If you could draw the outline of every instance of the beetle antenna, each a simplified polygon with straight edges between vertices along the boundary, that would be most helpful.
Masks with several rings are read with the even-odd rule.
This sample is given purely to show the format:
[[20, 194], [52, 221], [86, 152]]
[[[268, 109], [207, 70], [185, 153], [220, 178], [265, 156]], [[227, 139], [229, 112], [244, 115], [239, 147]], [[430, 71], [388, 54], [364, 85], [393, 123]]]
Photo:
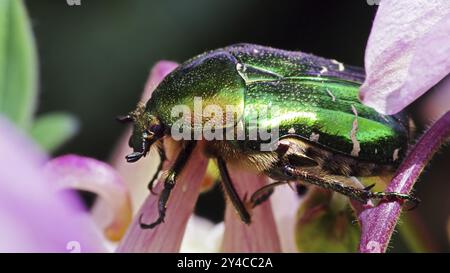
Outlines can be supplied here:
[[127, 123], [132, 122], [134, 121], [133, 117], [129, 114], [125, 115], [118, 116], [117, 115], [116, 120], [122, 123]]

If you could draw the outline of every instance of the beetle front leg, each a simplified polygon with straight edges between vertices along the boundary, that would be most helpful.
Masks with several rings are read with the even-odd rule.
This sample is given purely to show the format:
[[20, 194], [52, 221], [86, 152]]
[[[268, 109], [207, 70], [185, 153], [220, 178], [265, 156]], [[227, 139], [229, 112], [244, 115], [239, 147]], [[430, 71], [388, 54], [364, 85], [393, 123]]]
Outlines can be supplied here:
[[140, 158], [145, 157], [148, 151], [149, 145], [148, 140], [146, 136], [142, 136], [142, 144], [141, 151], [137, 152], [133, 152], [133, 153], [126, 156], [126, 159], [128, 163], [130, 163], [138, 161]]
[[153, 190], [154, 183], [156, 182], [157, 178], [163, 167], [164, 162], [166, 159], [166, 155], [163, 147], [161, 142], [161, 146], [157, 146], [157, 150], [159, 155], [160, 161], [157, 167], [157, 169], [155, 173], [150, 181], [148, 185], [148, 189], [152, 194], [156, 195], [156, 194]]
[[169, 171], [168, 175], [164, 182], [164, 187], [161, 193], [159, 198], [158, 205], [159, 216], [157, 220], [150, 224], [143, 223], [142, 220], [143, 214], [140, 215], [139, 221], [141, 229], [151, 229], [163, 222], [166, 214], [167, 205], [171, 192], [176, 185], [176, 181], [179, 175], [182, 171], [190, 157], [196, 145], [196, 141], [187, 141], [185, 147], [181, 151], [172, 167]]
[[243, 201], [241, 200], [234, 187], [228, 172], [225, 161], [219, 157], [217, 159], [218, 167], [220, 172], [223, 188], [226, 194], [229, 198], [232, 204], [236, 210], [242, 221], [247, 224], [250, 224], [251, 220], [250, 215], [245, 206]]

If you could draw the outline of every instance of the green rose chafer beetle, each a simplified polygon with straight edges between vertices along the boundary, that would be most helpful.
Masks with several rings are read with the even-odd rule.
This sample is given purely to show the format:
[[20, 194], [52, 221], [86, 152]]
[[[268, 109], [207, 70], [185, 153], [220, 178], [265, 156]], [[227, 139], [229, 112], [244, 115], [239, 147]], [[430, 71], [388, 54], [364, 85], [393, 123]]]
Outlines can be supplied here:
[[[161, 169], [165, 154], [161, 144], [162, 137], [172, 137], [173, 127], [181, 119], [172, 113], [175, 106], [183, 105], [190, 109], [188, 123], [189, 137], [200, 130], [194, 120], [195, 98], [202, 98], [204, 106], [215, 105], [222, 107], [233, 106], [232, 120], [226, 110], [217, 118], [224, 122], [222, 128], [237, 134], [238, 120], [244, 124], [244, 139], [215, 139], [204, 141], [204, 151], [206, 155], [217, 160], [224, 190], [243, 221], [249, 224], [251, 220], [247, 205], [237, 195], [227, 169], [227, 165], [234, 164], [253, 172], [265, 174], [278, 182], [267, 185], [253, 194], [249, 203], [253, 207], [267, 199], [275, 186], [292, 181], [307, 183], [333, 190], [364, 203], [371, 199], [390, 201], [395, 200], [418, 202], [413, 196], [392, 192], [371, 192], [371, 186], [365, 188], [355, 181], [351, 176], [373, 176], [394, 171], [403, 158], [408, 147], [410, 130], [407, 116], [403, 113], [391, 116], [379, 114], [375, 110], [360, 103], [358, 99], [358, 89], [365, 76], [361, 69], [305, 53], [288, 51], [250, 44], [237, 44], [205, 53], [188, 60], [173, 71], [159, 84], [146, 104], [139, 104], [136, 109], [119, 120], [134, 122], [134, 129], [128, 145], [135, 151], [126, 157], [128, 162], [135, 162], [147, 154], [152, 145], [157, 147], [161, 158], [158, 173]], [[189, 139], [182, 139], [182, 149], [167, 175], [159, 201], [159, 218], [150, 224], [140, 222], [142, 228], [152, 228], [164, 221], [168, 199], [179, 175], [199, 140]], [[277, 139], [271, 139], [274, 149], [261, 151], [260, 144], [268, 142], [260, 137], [249, 139], [249, 123], [265, 130], [277, 129]], [[212, 117], [200, 117], [200, 126], [211, 122]], [[257, 114], [267, 108], [271, 111], [269, 117]], [[148, 185], [151, 190], [157, 174]]]

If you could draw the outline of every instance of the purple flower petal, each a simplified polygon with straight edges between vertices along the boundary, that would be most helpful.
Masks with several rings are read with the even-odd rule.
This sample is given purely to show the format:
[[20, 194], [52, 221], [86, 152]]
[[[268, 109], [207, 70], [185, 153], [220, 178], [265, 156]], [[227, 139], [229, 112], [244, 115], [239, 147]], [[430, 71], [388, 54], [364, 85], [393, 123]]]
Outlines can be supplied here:
[[[159, 160], [157, 152], [153, 149], [152, 149], [147, 157], [140, 159], [137, 163], [130, 164], [126, 162], [125, 157], [131, 150], [128, 143], [131, 133], [131, 128], [127, 128], [121, 138], [112, 155], [111, 163], [116, 168], [123, 178], [128, 186], [131, 196], [132, 206], [135, 214], [141, 206], [148, 194], [146, 189], [149, 181], [156, 170]], [[153, 90], [165, 76], [178, 66], [177, 63], [169, 61], [160, 61], [152, 68], [143, 93], [141, 100], [145, 102], [149, 99]]]
[[119, 240], [123, 235], [131, 220], [131, 206], [127, 188], [124, 182], [117, 172], [112, 167], [105, 163], [95, 159], [74, 155], [64, 155], [51, 160], [45, 165], [44, 170], [47, 176], [52, 178], [58, 189], [75, 189], [88, 191], [96, 194], [105, 201], [107, 211], [103, 210], [93, 219], [100, 219], [100, 224], [105, 230], [106, 237], [114, 241]]
[[[252, 223], [248, 225], [242, 222], [229, 201], [227, 207], [225, 217], [225, 231], [223, 245], [223, 252], [281, 252], [281, 248], [279, 239], [270, 201], [268, 200], [250, 211], [252, 218]], [[230, 166], [230, 175], [236, 190], [242, 199], [245, 195], [248, 198], [257, 190], [266, 184], [268, 180], [265, 176], [255, 174], [236, 169]]]
[[366, 79], [360, 90], [361, 100], [366, 104], [385, 114], [393, 114], [398, 112], [415, 100], [450, 73], [450, 2], [446, 0], [422, 1], [396, 0], [383, 0], [378, 9], [368, 43], [365, 57]]
[[[200, 192], [201, 184], [202, 180], [207, 168], [208, 160], [203, 154], [202, 146], [198, 146], [187, 163], [186, 167], [178, 179], [169, 201], [165, 221], [153, 229], [141, 229], [139, 223], [139, 217], [135, 217], [132, 224], [120, 244], [117, 250], [119, 252], [179, 252], [188, 219], [192, 213]], [[158, 202], [159, 196], [149, 194], [137, 215], [143, 214], [143, 221], [147, 223], [154, 221], [158, 218]], [[159, 194], [163, 187], [162, 179], [156, 186], [155, 191]], [[141, 191], [148, 191], [144, 187]]]
[[0, 252], [66, 252], [75, 251], [84, 252], [105, 251], [102, 242], [102, 236], [83, 208], [77, 197], [70, 192], [63, 195], [57, 193], [55, 188], [51, 185], [43, 173], [42, 168], [46, 156], [41, 152], [11, 125], [7, 121], [0, 117], [0, 150], [3, 154], [0, 158], [0, 222], [2, 226], [0, 230]]

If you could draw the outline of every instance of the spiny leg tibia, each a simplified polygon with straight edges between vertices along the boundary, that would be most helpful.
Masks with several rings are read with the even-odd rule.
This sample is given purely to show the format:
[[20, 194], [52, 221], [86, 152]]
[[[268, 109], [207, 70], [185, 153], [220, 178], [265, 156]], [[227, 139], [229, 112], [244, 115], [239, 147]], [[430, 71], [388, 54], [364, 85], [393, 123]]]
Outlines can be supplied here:
[[217, 159], [218, 166], [220, 173], [222, 179], [221, 179], [223, 187], [225, 193], [236, 210], [242, 221], [247, 224], [251, 223], [251, 218], [249, 213], [246, 208], [243, 201], [240, 198], [234, 187], [228, 172], [225, 161], [219, 157]]
[[[421, 201], [410, 195], [393, 192], [371, 192], [370, 190], [375, 184], [370, 185], [364, 188], [357, 188], [349, 185], [345, 185], [343, 181], [335, 180], [328, 176], [322, 176], [309, 172], [296, 169], [292, 172], [293, 167], [288, 167], [286, 171], [289, 176], [300, 179], [305, 182], [338, 192], [358, 201], [365, 203], [370, 199], [377, 199], [381, 201], [388, 201], [405, 200], [412, 203], [412, 209]], [[268, 199], [273, 192], [275, 187], [293, 182], [293, 181], [278, 181], [262, 187], [252, 194], [250, 199], [251, 207], [254, 208]], [[294, 181], [297, 183], [300, 183], [300, 181]]]
[[390, 202], [391, 201], [406, 201], [411, 202], [413, 208], [417, 206], [420, 202], [420, 200], [411, 195], [394, 192], [371, 192], [370, 189], [373, 185], [362, 189], [346, 185], [337, 179], [333, 178], [333, 176], [328, 176], [309, 171], [304, 170], [288, 165], [282, 166], [284, 174], [285, 174], [293, 179], [297, 179], [308, 183], [328, 189], [338, 192], [366, 204], [368, 200], [373, 199]]
[[176, 160], [174, 164], [170, 170], [168, 175], [164, 182], [164, 187], [159, 197], [158, 206], [159, 216], [157, 220], [150, 224], [143, 223], [142, 220], [143, 215], [141, 214], [139, 219], [140, 227], [143, 229], [151, 229], [163, 222], [166, 214], [167, 203], [170, 196], [171, 190], [175, 187], [176, 181], [179, 175], [185, 166], [195, 147], [197, 141], [188, 141], [185, 146], [181, 151]]

